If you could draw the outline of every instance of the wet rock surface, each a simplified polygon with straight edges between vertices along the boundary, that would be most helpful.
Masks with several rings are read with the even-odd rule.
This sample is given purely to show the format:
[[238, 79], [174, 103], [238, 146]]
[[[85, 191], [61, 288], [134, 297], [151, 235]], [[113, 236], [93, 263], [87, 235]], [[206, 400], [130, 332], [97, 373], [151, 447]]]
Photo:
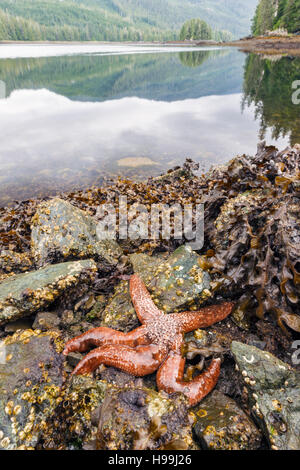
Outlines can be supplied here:
[[152, 293], [157, 305], [167, 313], [173, 312], [188, 305], [190, 308], [202, 302], [211, 296], [210, 287], [210, 276], [201, 266], [201, 258], [187, 245], [183, 245], [173, 252], [170, 257], [158, 267], [154, 274], [153, 278], [149, 283], [149, 288]]
[[232, 351], [241, 375], [248, 390], [249, 405], [255, 418], [268, 440], [270, 447], [274, 450], [299, 450], [300, 446], [300, 374], [289, 366], [268, 352], [237, 342], [232, 342]]
[[[168, 313], [174, 312], [187, 304], [191, 308], [196, 305], [195, 302], [200, 304], [211, 295], [209, 290], [210, 284], [210, 275], [201, 268], [201, 258], [186, 245], [177, 249], [172, 255], [167, 258], [162, 256], [150, 256], [143, 254], [135, 254], [130, 256], [130, 260], [133, 266], [134, 272], [140, 275], [152, 295], [154, 301], [158, 307]], [[131, 301], [129, 290], [129, 281], [122, 281], [116, 288], [113, 296], [103, 312], [101, 325], [126, 332], [137, 327], [139, 322]]]
[[28, 271], [32, 269], [33, 262], [31, 258], [28, 254], [24, 253], [18, 253], [11, 250], [3, 250], [0, 254], [0, 275], [2, 270], [3, 273], [9, 273], [24, 272]]
[[58, 328], [60, 324], [60, 319], [55, 312], [39, 312], [36, 316], [33, 325], [32, 324], [33, 329], [38, 329], [42, 331], [45, 331], [53, 329], [58, 329]]
[[103, 312], [102, 317], [101, 326], [108, 327], [122, 331], [127, 332], [139, 326], [139, 322], [132, 303], [131, 300], [129, 290], [129, 281], [122, 281], [115, 289], [114, 294]]
[[70, 379], [64, 386], [61, 392], [60, 398], [60, 402], [56, 408], [55, 412], [47, 421], [47, 426], [42, 435], [39, 444], [39, 449], [43, 449], [50, 450], [54, 449], [69, 450], [77, 450], [82, 448], [91, 442], [95, 441], [97, 432], [99, 410], [103, 402], [108, 385], [105, 381], [95, 380], [91, 377], [79, 376]]
[[197, 421], [194, 427], [195, 434], [200, 443], [202, 448], [210, 450], [253, 450], [259, 448], [261, 441], [261, 435], [255, 425], [242, 409], [238, 406], [236, 402], [220, 392], [215, 390], [198, 405], [193, 411], [196, 415]]
[[34, 448], [46, 427], [46, 420], [53, 412], [59, 402], [59, 397], [63, 379], [63, 360], [61, 354], [63, 343], [59, 335], [53, 333], [49, 334], [37, 333], [31, 330], [24, 330], [0, 342], [0, 450], [27, 449]]
[[101, 408], [97, 435], [96, 446], [97, 450], [139, 450], [167, 448], [173, 444], [179, 449], [189, 449], [193, 444], [191, 433], [191, 424], [189, 420], [186, 399], [179, 396], [171, 400], [166, 396], [146, 388], [130, 388], [116, 389], [112, 387], [106, 396]]
[[43, 265], [47, 262], [56, 262], [62, 260], [85, 258], [94, 258], [103, 264], [103, 268], [108, 268], [117, 264], [119, 259], [122, 255], [122, 251], [118, 244], [112, 240], [99, 240], [96, 231], [96, 222], [88, 213], [81, 210], [72, 205], [68, 202], [58, 198], [55, 198], [51, 200], [43, 203], [38, 207], [37, 211], [32, 220], [32, 252], [35, 260], [38, 265]]
[[49, 305], [62, 295], [67, 293], [69, 289], [73, 288], [78, 285], [89, 284], [96, 274], [96, 266], [94, 262], [90, 260], [71, 262], [47, 266], [37, 271], [17, 275], [0, 283], [0, 325], [9, 321], [13, 321], [21, 317], [32, 314]]

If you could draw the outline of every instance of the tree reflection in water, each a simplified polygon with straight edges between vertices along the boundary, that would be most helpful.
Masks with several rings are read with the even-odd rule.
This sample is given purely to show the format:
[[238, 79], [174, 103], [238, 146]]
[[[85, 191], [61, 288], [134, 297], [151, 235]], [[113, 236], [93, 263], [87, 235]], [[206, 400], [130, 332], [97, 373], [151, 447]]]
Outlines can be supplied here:
[[260, 137], [263, 141], [267, 130], [271, 128], [273, 138], [277, 139], [280, 137], [290, 136], [290, 144], [300, 143], [300, 105], [293, 104], [292, 96], [295, 91], [292, 86], [293, 82], [300, 79], [300, 57], [277, 57], [263, 58], [254, 54], [250, 54], [247, 58], [245, 66], [244, 82], [243, 89], [244, 93], [243, 100], [243, 108], [254, 104], [255, 108], [255, 117], [260, 120]]

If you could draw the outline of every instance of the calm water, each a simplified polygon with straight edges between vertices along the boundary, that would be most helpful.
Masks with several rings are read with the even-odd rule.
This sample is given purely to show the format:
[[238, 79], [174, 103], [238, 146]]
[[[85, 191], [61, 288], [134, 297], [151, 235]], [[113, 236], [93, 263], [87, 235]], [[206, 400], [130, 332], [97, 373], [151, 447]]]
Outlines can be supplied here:
[[282, 148], [290, 143], [300, 142], [300, 107], [292, 104], [292, 82], [300, 78], [300, 59], [286, 57], [280, 60], [266, 60], [254, 55], [248, 56], [234, 49], [194, 50], [167, 48], [115, 46], [0, 46], [0, 205], [8, 204], [15, 199], [23, 199], [101, 183], [102, 177], [115, 174], [137, 178], [159, 174], [167, 168], [181, 163], [189, 156], [206, 168], [218, 162], [225, 162], [237, 154], [254, 154], [259, 140], [263, 138], [270, 144], [275, 144]]

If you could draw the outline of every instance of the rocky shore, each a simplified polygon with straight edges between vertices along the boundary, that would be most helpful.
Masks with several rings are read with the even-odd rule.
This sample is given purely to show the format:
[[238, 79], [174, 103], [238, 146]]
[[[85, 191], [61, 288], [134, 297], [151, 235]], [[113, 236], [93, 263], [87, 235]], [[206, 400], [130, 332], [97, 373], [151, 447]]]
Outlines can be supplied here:
[[227, 46], [233, 46], [238, 47], [241, 51], [246, 52], [250, 52], [258, 54], [274, 55], [283, 54], [281, 55], [288, 54], [294, 56], [300, 55], [300, 35], [279, 36], [273, 35], [275, 36], [267, 36], [251, 37], [238, 40], [222, 44], [220, 45]]
[[[300, 328], [300, 144], [282, 151], [261, 144], [255, 157], [239, 156], [223, 166], [213, 168], [206, 174], [196, 176], [197, 165], [187, 159], [183, 167], [170, 170], [167, 174], [138, 183], [122, 179], [105, 186], [45, 199], [19, 202], [12, 208], [0, 209], [0, 449], [119, 450], [172, 449], [189, 450], [254, 450], [259, 449], [300, 450], [300, 356], [297, 352]], [[158, 392], [154, 374], [138, 378], [112, 367], [100, 366], [92, 375], [71, 376], [71, 372], [84, 355], [77, 352], [62, 356], [66, 341], [92, 328], [102, 326], [128, 333], [140, 324], [130, 297], [129, 280], [133, 272], [141, 277], [157, 306], [166, 313], [197, 309], [231, 300], [235, 305], [233, 312], [227, 319], [206, 329], [199, 329], [185, 335], [183, 355], [188, 359], [184, 377], [189, 380], [207, 367], [212, 358], [222, 358], [221, 374], [215, 390], [195, 406], [190, 408], [184, 395]], [[98, 208], [106, 202], [117, 207], [120, 196], [126, 196], [129, 207], [137, 202], [148, 207], [152, 204], [204, 204], [205, 247], [197, 251], [191, 250], [186, 239], [154, 240], [133, 239], [99, 240], [97, 234]]]

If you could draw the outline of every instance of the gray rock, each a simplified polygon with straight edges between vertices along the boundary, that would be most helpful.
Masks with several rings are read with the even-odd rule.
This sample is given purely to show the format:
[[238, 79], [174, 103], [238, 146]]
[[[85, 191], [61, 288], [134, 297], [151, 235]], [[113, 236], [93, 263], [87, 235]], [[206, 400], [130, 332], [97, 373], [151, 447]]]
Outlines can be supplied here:
[[65, 328], [76, 323], [77, 319], [72, 310], [64, 310], [61, 316], [61, 325]]
[[155, 256], [151, 256], [144, 253], [135, 253], [130, 255], [130, 261], [132, 264], [134, 272], [139, 274], [142, 280], [147, 284], [149, 284], [155, 275], [155, 273], [158, 268], [167, 258], [160, 255]]
[[67, 294], [68, 290], [78, 285], [89, 284], [94, 278], [96, 274], [97, 268], [93, 260], [85, 260], [84, 261], [70, 262], [47, 266], [37, 271], [17, 275], [6, 280], [0, 284], [0, 325], [34, 313], [48, 306], [63, 294]]
[[19, 330], [24, 330], [31, 329], [32, 325], [32, 319], [28, 318], [30, 319], [24, 318], [26, 319], [20, 319], [10, 323], [6, 325], [4, 329], [5, 333], [14, 333], [18, 331]]
[[210, 275], [201, 268], [201, 257], [196, 254], [187, 244], [179, 248], [164, 262], [157, 268], [151, 281], [147, 286], [150, 290], [157, 305], [167, 313], [173, 312], [181, 309], [185, 307], [195, 307], [209, 297], [211, 294], [209, 290], [210, 286]]
[[75, 368], [79, 362], [83, 359], [83, 355], [79, 353], [73, 352], [72, 352], [68, 354], [67, 359], [67, 363], [73, 368]]
[[120, 331], [127, 332], [135, 328], [139, 325], [139, 322], [132, 303], [131, 300], [129, 290], [129, 281], [121, 281], [119, 285], [115, 289], [114, 294], [107, 305], [102, 315], [101, 326], [105, 327], [109, 327]]
[[39, 312], [36, 316], [32, 328], [34, 329], [38, 329], [42, 331], [46, 331], [52, 329], [58, 329], [58, 328], [60, 324], [60, 319], [57, 315], [56, 313], [50, 312]]
[[248, 391], [249, 403], [254, 416], [268, 440], [272, 449], [289, 450], [300, 450], [300, 373], [271, 354], [252, 346], [237, 342], [233, 342], [231, 348], [236, 361]]
[[37, 264], [41, 266], [48, 262], [82, 258], [94, 258], [102, 263], [104, 268], [109, 268], [116, 265], [123, 252], [117, 243], [113, 240], [99, 240], [96, 231], [96, 222], [89, 214], [74, 206], [68, 202], [58, 198], [55, 198], [49, 201], [44, 202], [38, 207], [37, 211], [32, 220], [32, 250], [33, 256]]
[[198, 405], [193, 411], [197, 417], [197, 421], [194, 427], [194, 431], [202, 447], [209, 450], [253, 450], [259, 448], [261, 441], [261, 435], [259, 431], [251, 420], [242, 409], [238, 406], [236, 402], [220, 392], [215, 390]]
[[30, 449], [35, 447], [46, 426], [46, 421], [57, 405], [59, 395], [63, 380], [62, 368], [63, 360], [61, 355], [60, 338], [56, 333], [38, 334], [31, 330], [26, 330], [6, 339], [0, 343], [0, 382], [0, 449]]

